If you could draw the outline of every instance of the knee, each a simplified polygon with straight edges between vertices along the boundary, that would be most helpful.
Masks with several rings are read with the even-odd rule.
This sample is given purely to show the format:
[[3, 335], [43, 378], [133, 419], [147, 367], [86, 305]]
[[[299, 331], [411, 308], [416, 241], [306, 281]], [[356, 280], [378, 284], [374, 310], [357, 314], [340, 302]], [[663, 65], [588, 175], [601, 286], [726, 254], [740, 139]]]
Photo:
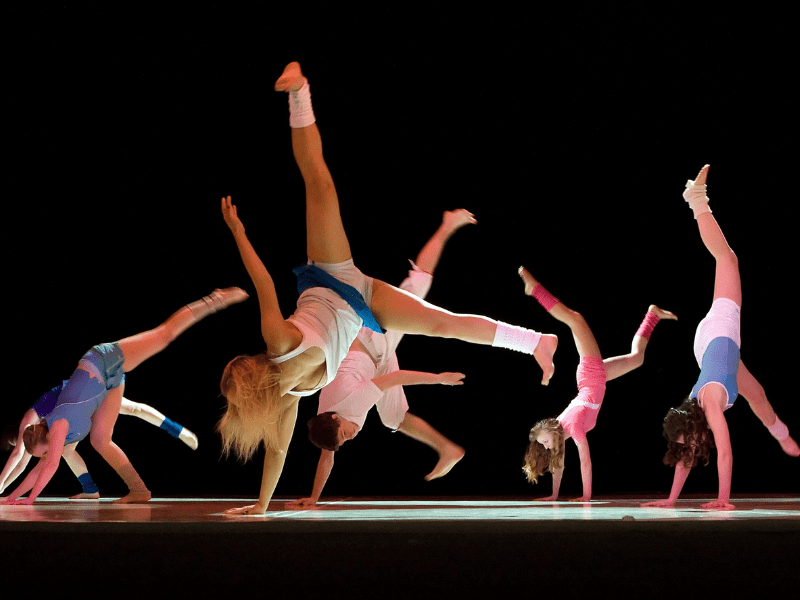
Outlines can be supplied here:
[[336, 189], [330, 173], [325, 170], [321, 170], [315, 169], [311, 178], [306, 182], [307, 188], [307, 200], [311, 203], [327, 204], [331, 199], [336, 199]]
[[111, 444], [111, 432], [104, 429], [97, 429], [93, 428], [90, 433], [90, 441], [93, 448], [102, 454], [102, 452]]
[[585, 319], [582, 314], [576, 311], [568, 308], [564, 319], [567, 323], [572, 329], [588, 327], [587, 323]]
[[733, 268], [738, 270], [739, 266], [739, 260], [737, 256], [733, 250], [729, 248], [727, 252], [720, 260], [728, 265]]

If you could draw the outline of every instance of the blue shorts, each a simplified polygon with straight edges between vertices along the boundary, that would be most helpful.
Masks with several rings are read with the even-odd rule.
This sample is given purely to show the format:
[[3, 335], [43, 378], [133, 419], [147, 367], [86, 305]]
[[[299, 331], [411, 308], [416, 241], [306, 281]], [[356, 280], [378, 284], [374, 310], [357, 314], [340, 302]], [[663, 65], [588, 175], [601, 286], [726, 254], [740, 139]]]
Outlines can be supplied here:
[[54, 409], [44, 418], [50, 428], [57, 420], [66, 419], [69, 424], [69, 430], [64, 445], [79, 441], [88, 435], [92, 424], [91, 418], [107, 395], [108, 391], [124, 384], [124, 372], [122, 368], [124, 356], [118, 343], [96, 345], [82, 357], [76, 370], [64, 385]]

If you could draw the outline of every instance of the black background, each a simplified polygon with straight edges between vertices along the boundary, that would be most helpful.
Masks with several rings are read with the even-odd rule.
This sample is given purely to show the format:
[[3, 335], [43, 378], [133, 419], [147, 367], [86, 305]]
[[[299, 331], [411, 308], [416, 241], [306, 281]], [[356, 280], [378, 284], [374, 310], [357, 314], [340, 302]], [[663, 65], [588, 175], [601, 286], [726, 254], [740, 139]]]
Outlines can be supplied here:
[[[796, 225], [796, 77], [792, 74], [790, 17], [777, 9], [680, 12], [663, 8], [464, 8], [423, 11], [403, 5], [330, 11], [231, 8], [223, 5], [156, 12], [102, 5], [32, 9], [9, 19], [3, 91], [5, 158], [4, 260], [6, 345], [3, 423], [18, 418], [44, 392], [68, 376], [86, 348], [154, 327], [178, 308], [218, 287], [237, 285], [254, 292], [219, 210], [219, 197], [232, 194], [252, 242], [275, 279], [286, 316], [296, 300], [292, 267], [305, 261], [303, 185], [291, 154], [286, 97], [271, 90], [285, 63], [299, 59], [311, 83], [316, 114], [356, 262], [365, 273], [396, 284], [447, 208], [467, 207], [480, 222], [459, 232], [447, 246], [428, 300], [453, 311], [477, 313], [562, 336], [551, 386], [539, 387], [540, 370], [527, 355], [452, 341], [406, 337], [398, 352], [402, 368], [467, 373], [465, 387], [409, 387], [410, 409], [468, 450], [465, 459], [446, 478], [427, 484], [422, 478], [435, 464], [434, 452], [400, 434], [390, 434], [372, 412], [363, 431], [339, 453], [325, 495], [543, 495], [550, 492], [549, 478], [533, 489], [520, 470], [529, 428], [537, 419], [558, 414], [575, 394], [576, 352], [568, 331], [523, 294], [515, 268], [523, 263], [560, 299], [586, 316], [605, 356], [624, 353], [650, 302], [675, 311], [681, 320], [658, 325], [643, 368], [609, 384], [597, 428], [590, 433], [595, 495], [668, 493], [673, 472], [663, 465], [662, 416], [688, 392], [698, 373], [691, 349], [695, 326], [711, 305], [714, 266], [680, 193], [702, 164], [711, 162], [710, 205], [740, 260], [744, 285], [743, 357], [788, 427], [800, 432], [794, 376]], [[253, 299], [202, 322], [128, 376], [125, 397], [152, 405], [200, 435], [197, 453], [141, 421], [121, 416], [114, 435], [155, 495], [257, 495], [261, 457], [246, 465], [222, 459], [214, 427], [224, 407], [218, 385], [223, 366], [236, 354], [262, 351], [257, 301]], [[800, 492], [797, 459], [788, 458], [741, 398], [727, 414], [734, 450], [733, 493]], [[305, 421], [316, 413], [316, 396], [301, 402], [297, 429], [275, 497], [309, 495], [318, 454], [305, 437]], [[104, 495], [124, 494], [122, 483], [85, 440], [79, 447]], [[569, 444], [563, 494], [581, 494], [577, 451]], [[717, 493], [714, 466], [693, 473], [685, 492]], [[76, 493], [79, 485], [63, 467], [45, 493]]]

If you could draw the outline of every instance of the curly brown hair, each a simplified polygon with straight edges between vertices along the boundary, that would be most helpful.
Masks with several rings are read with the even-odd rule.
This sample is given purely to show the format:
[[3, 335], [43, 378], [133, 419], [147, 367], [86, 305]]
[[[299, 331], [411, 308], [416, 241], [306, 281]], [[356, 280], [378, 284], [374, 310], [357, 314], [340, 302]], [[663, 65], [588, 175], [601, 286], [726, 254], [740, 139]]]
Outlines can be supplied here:
[[[539, 477], [546, 472], [561, 468], [563, 464], [564, 442], [564, 431], [560, 422], [555, 418], [549, 418], [537, 422], [531, 430], [529, 436], [530, 443], [526, 452], [522, 469], [530, 483], [537, 483]], [[541, 432], [552, 433], [554, 440], [554, 450], [549, 450], [535, 440]]]
[[[692, 468], [701, 463], [706, 466], [709, 462], [710, 450], [715, 447], [714, 440], [703, 410], [696, 399], [687, 397], [680, 406], [669, 410], [664, 420], [663, 434], [668, 443], [668, 448], [663, 460], [664, 464], [674, 467], [681, 461], [687, 468]], [[682, 435], [683, 442], [677, 442]]]

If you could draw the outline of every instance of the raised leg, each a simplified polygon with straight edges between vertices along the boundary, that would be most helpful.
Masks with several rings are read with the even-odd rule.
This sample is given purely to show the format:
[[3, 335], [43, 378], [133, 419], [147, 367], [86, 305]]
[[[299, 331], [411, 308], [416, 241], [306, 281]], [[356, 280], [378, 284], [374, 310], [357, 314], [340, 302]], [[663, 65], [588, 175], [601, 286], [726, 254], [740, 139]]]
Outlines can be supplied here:
[[123, 396], [120, 412], [123, 415], [136, 417], [164, 430], [175, 438], [179, 439], [192, 449], [196, 450], [198, 446], [198, 441], [197, 437], [194, 433], [177, 423], [171, 420], [151, 406], [144, 404], [131, 401]]
[[406, 413], [405, 417], [398, 430], [412, 438], [425, 444], [434, 449], [439, 454], [439, 459], [433, 470], [424, 479], [429, 481], [446, 475], [463, 457], [465, 453], [464, 449], [448, 439], [422, 419], [410, 413]]
[[123, 371], [129, 372], [146, 360], [164, 349], [181, 334], [190, 327], [207, 316], [236, 303], [244, 301], [248, 297], [247, 293], [239, 288], [217, 289], [207, 296], [178, 310], [163, 323], [154, 329], [123, 339], [119, 341], [125, 360], [123, 364]]
[[[452, 313], [429, 303], [409, 293], [374, 279], [371, 309], [380, 324], [386, 329], [403, 333], [416, 334], [444, 338], [457, 339], [471, 343], [513, 349], [533, 355], [543, 372], [542, 384], [547, 385], [553, 373], [553, 357], [558, 341], [556, 336], [507, 325], [484, 316]], [[498, 333], [510, 331], [512, 335], [501, 338]]]
[[684, 197], [694, 212], [701, 238], [704, 244], [716, 261], [714, 299], [727, 298], [732, 300], [741, 307], [742, 300], [741, 283], [738, 260], [735, 254], [728, 244], [716, 220], [707, 206], [706, 185], [709, 165], [705, 165], [700, 171], [696, 179], [688, 182]]
[[[779, 422], [777, 415], [767, 397], [763, 387], [749, 371], [740, 360], [737, 376], [737, 383], [740, 394], [744, 397], [755, 414], [772, 433]], [[794, 439], [789, 436], [787, 429], [785, 436], [778, 440], [785, 452], [792, 456], [800, 456], [800, 448]]]
[[[351, 252], [340, 214], [338, 198], [332, 177], [323, 156], [321, 137], [313, 116], [308, 84], [297, 62], [288, 64], [275, 85], [276, 91], [284, 91], [290, 93], [290, 124], [292, 128], [292, 146], [295, 159], [304, 181], [306, 192], [306, 215], [307, 255], [310, 260], [325, 263], [337, 263], [346, 261], [352, 258]], [[305, 114], [304, 118], [298, 119], [298, 112]]]
[[473, 214], [464, 209], [459, 209], [444, 212], [441, 224], [434, 234], [426, 243], [420, 251], [416, 259], [416, 265], [424, 271], [432, 275], [439, 262], [445, 245], [452, 235], [462, 227], [468, 224], [475, 224], [477, 222]]
[[641, 366], [644, 361], [646, 348], [653, 329], [658, 322], [663, 319], [677, 320], [677, 316], [654, 305], [650, 305], [648, 312], [639, 329], [633, 338], [629, 354], [604, 359], [604, 366], [606, 371], [607, 381], [617, 378]]
[[599, 347], [590, 328], [582, 315], [566, 306], [561, 302], [550, 296], [537, 280], [524, 267], [520, 267], [518, 272], [525, 285], [525, 293], [534, 297], [544, 306], [551, 316], [564, 323], [570, 328], [580, 357], [594, 357], [601, 358]]

